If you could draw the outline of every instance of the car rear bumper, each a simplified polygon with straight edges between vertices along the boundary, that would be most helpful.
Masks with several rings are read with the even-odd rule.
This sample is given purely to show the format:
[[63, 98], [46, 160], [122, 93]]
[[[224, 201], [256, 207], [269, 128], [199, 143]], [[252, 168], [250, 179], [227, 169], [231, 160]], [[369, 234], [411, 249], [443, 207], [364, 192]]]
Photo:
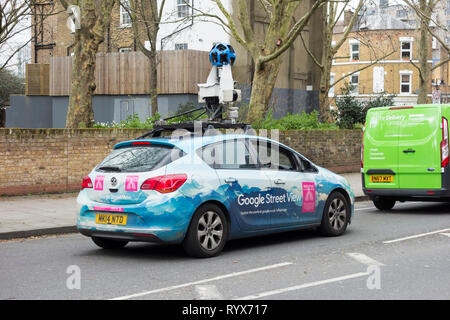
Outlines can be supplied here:
[[106, 225], [107, 226], [91, 226], [81, 223], [80, 222], [77, 226], [78, 231], [83, 235], [90, 237], [100, 237], [121, 240], [145, 242], [175, 243], [180, 243], [184, 238], [184, 230], [163, 229], [157, 228], [145, 228], [140, 229], [119, 227]]
[[97, 237], [113, 239], [118, 240], [136, 241], [143, 242], [164, 242], [155, 235], [150, 233], [136, 233], [121, 231], [109, 231], [93, 229], [89, 229], [78, 227], [78, 231], [83, 235], [90, 237]]

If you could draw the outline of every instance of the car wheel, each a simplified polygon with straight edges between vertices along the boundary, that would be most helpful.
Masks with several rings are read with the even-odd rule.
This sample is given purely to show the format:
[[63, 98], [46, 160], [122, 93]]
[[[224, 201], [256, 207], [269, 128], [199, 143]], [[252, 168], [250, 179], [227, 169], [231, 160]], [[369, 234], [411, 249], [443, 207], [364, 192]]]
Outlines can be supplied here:
[[395, 200], [383, 197], [378, 197], [372, 200], [376, 208], [382, 211], [387, 210], [389, 210], [393, 208], [396, 202]]
[[92, 237], [93, 242], [98, 246], [105, 249], [116, 249], [124, 247], [128, 242], [129, 241], [119, 240], [109, 239], [97, 237]]
[[349, 219], [351, 212], [350, 205], [344, 195], [338, 192], [333, 192], [328, 198], [325, 204], [321, 224], [319, 228], [319, 232], [323, 235], [328, 236], [338, 236], [344, 233], [347, 227]]
[[206, 204], [197, 209], [191, 221], [187, 234], [183, 243], [183, 247], [187, 254], [194, 257], [205, 258], [216, 256], [221, 252], [227, 240], [228, 234], [228, 224], [224, 213], [219, 207], [213, 204]]

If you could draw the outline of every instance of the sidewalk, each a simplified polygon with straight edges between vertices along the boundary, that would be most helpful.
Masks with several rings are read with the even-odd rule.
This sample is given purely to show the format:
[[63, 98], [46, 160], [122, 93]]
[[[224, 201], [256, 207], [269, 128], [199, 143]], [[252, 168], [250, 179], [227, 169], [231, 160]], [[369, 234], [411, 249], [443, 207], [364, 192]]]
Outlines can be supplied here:
[[[0, 240], [5, 239], [22, 238], [26, 237], [76, 232], [77, 203], [76, 202], [77, 193], [69, 193], [65, 194], [55, 194], [9, 197], [0, 197]], [[365, 199], [361, 187], [361, 178], [360, 173], [350, 173], [346, 174], [342, 174], [350, 183], [357, 200]]]

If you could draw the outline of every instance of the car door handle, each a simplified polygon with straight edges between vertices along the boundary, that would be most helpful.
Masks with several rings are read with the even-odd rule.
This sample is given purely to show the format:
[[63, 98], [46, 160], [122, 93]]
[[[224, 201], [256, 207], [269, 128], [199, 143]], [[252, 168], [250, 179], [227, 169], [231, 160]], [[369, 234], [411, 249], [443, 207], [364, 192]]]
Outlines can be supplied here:
[[409, 149], [405, 150], [402, 151], [405, 153], [415, 153], [415, 150]]
[[229, 177], [225, 179], [225, 182], [228, 183], [233, 183], [237, 182], [237, 179], [232, 177]]
[[275, 179], [274, 182], [276, 184], [285, 184], [285, 180], [281, 179]]

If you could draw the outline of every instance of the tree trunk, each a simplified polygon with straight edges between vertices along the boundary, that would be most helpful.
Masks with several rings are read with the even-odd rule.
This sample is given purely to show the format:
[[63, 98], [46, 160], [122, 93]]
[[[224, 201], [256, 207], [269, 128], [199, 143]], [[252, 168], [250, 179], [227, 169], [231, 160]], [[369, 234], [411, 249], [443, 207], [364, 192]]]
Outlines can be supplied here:
[[150, 80], [150, 90], [151, 100], [152, 112], [152, 116], [155, 116], [158, 111], [158, 71], [157, 73], [158, 66], [156, 48], [151, 54], [149, 58], [150, 64], [150, 73], [151, 71]]
[[[431, 67], [428, 62], [429, 54], [429, 36], [427, 28], [427, 24], [428, 26], [430, 21], [429, 19], [420, 19], [420, 28], [419, 33], [420, 40], [418, 46], [419, 72], [419, 84], [418, 97], [417, 104], [426, 104], [428, 101], [428, 91], [431, 72]], [[420, 8], [423, 13], [428, 17], [430, 16], [429, 8], [427, 5], [425, 0], [420, 0]]]
[[94, 120], [94, 115], [92, 105], [92, 96], [96, 87], [95, 82], [95, 76], [96, 54], [98, 50], [99, 42], [92, 38], [87, 30], [80, 30], [79, 34], [76, 38], [75, 52], [72, 70], [72, 80], [68, 111], [66, 122], [66, 128], [70, 128], [91, 127]]
[[[94, 119], [92, 105], [92, 96], [96, 88], [95, 81], [96, 53], [98, 52], [99, 46], [104, 40], [104, 36], [106, 29], [110, 24], [111, 14], [112, 9], [116, 0], [103, 0], [99, 2], [92, 0], [86, 0], [80, 2], [81, 8], [81, 20], [79, 28], [75, 32], [75, 48], [72, 72], [72, 80], [66, 124], [66, 128], [92, 127]], [[60, 0], [60, 1], [66, 9], [69, 5], [66, 1]]]
[[263, 118], [268, 110], [270, 100], [281, 64], [280, 58], [278, 58], [259, 66], [256, 66], [253, 78], [252, 88], [250, 101], [251, 101], [248, 112], [246, 121], [251, 124]]
[[328, 96], [330, 88], [330, 77], [331, 65], [332, 57], [329, 57], [328, 60], [323, 61], [323, 67], [321, 71], [320, 85], [319, 92], [319, 105], [320, 121], [325, 123], [329, 123], [333, 122], [330, 112], [329, 103], [329, 98]]

